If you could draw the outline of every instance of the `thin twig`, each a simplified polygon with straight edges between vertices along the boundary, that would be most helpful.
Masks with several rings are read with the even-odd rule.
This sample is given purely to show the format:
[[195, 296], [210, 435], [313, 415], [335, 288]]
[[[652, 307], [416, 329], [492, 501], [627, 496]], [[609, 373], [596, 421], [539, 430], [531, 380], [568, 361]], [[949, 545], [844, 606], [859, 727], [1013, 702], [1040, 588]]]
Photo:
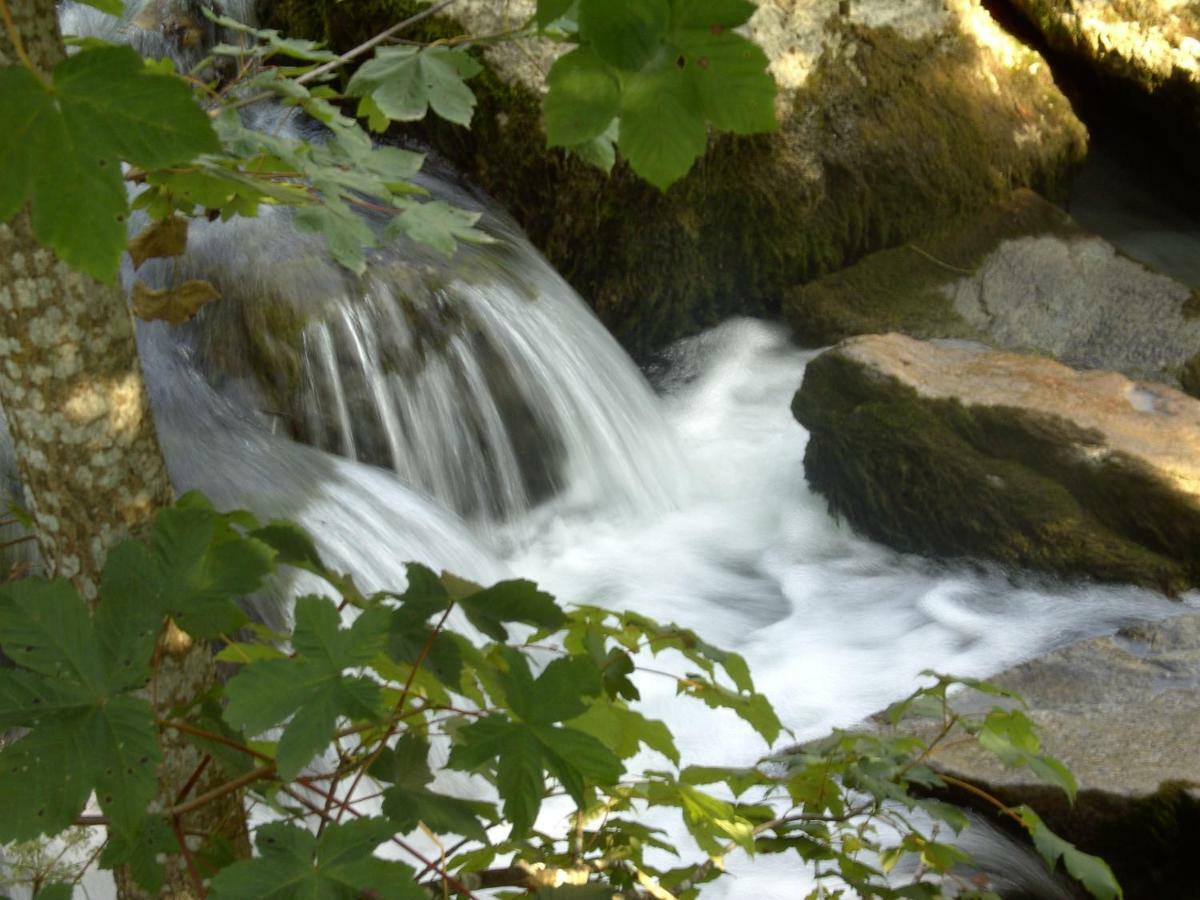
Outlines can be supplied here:
[[182, 804], [177, 805], [168, 810], [166, 814], [172, 816], [181, 816], [194, 811], [230, 793], [234, 792], [259, 780], [270, 777], [275, 774], [275, 763], [271, 762], [248, 772], [228, 782], [222, 784]]
[[195, 861], [190, 849], [187, 845], [187, 840], [182, 831], [179, 816], [173, 816], [172, 821], [172, 829], [177, 841], [181, 854], [184, 858], [190, 876], [196, 889], [198, 897], [202, 898], [206, 896], [206, 892], [203, 881], [196, 867]]
[[[455, 604], [452, 600], [423, 644], [417, 657], [413, 664], [401, 694], [394, 707], [392, 714], [392, 723], [376, 746], [359, 768], [346, 795], [348, 799], [353, 797], [354, 793], [366, 772], [374, 763], [386, 748], [387, 742], [395, 733], [404, 712], [404, 708], [417, 674], [428, 655], [436, 638], [441, 632]], [[337, 821], [341, 822], [342, 810], [338, 812]]]
[[1018, 814], [996, 797], [984, 790], [968, 782], [940, 772], [940, 778], [945, 782], [960, 788], [986, 801], [996, 807], [998, 811], [1008, 816], [1024, 827], [1025, 823]]
[[14, 50], [24, 67], [34, 73], [40, 80], [43, 76], [33, 65], [26, 53], [20, 33], [16, 26], [6, 0], [0, 0], [0, 16], [3, 20]]
[[176, 804], [182, 803], [192, 789], [196, 784], [203, 773], [212, 762], [212, 756], [206, 752], [201, 761], [178, 793], [175, 799]]
[[159, 720], [157, 723], [160, 728], [169, 728], [226, 746], [257, 758], [265, 762], [271, 761], [271, 757], [263, 753], [222, 735], [208, 731], [178, 720]]
[[978, 273], [973, 270], [964, 269], [943, 261], [922, 249], [914, 243], [909, 243], [907, 247], [933, 263], [955, 273], [973, 276]]

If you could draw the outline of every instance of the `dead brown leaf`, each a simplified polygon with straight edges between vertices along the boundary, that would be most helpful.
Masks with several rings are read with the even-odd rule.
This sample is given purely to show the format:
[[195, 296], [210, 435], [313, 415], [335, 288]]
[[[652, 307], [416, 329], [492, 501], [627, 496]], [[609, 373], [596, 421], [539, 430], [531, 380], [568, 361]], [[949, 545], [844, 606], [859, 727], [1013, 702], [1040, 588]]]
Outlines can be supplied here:
[[147, 259], [179, 256], [183, 254], [186, 247], [188, 231], [188, 220], [179, 216], [172, 216], [166, 219], [153, 222], [136, 237], [131, 240], [128, 249], [136, 271]]
[[139, 281], [134, 284], [132, 295], [132, 306], [135, 316], [148, 321], [162, 320], [174, 324], [180, 324], [193, 318], [202, 307], [219, 298], [219, 294], [209, 282], [201, 280], [189, 280], [172, 289], [156, 290]]

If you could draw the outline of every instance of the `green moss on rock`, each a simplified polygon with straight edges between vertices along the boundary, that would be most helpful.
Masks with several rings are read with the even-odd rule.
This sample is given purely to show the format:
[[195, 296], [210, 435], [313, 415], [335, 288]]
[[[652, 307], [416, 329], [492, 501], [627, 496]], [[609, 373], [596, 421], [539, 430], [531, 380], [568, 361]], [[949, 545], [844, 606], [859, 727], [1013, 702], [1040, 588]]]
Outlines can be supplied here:
[[793, 401], [793, 414], [811, 433], [804, 464], [809, 484], [827, 498], [831, 510], [869, 537], [905, 551], [938, 557], [973, 557], [1075, 577], [1140, 585], [1174, 594], [1196, 583], [1200, 572], [1200, 514], [1192, 504], [1132, 460], [1113, 454], [1088, 454], [1080, 448], [1101, 447], [1101, 438], [1064, 420], [1009, 407], [965, 406], [955, 400], [924, 397], [912, 388], [839, 355], [835, 349], [812, 362]]
[[945, 287], [974, 274], [976, 269], [1002, 241], [1042, 234], [1076, 235], [1080, 232], [1063, 212], [1031, 191], [1021, 189], [970, 218], [920, 240], [869, 255], [852, 266], [806, 284], [794, 286], [784, 293], [783, 313], [801, 344], [826, 347], [852, 335], [897, 332], [920, 338], [981, 338], [958, 314]]

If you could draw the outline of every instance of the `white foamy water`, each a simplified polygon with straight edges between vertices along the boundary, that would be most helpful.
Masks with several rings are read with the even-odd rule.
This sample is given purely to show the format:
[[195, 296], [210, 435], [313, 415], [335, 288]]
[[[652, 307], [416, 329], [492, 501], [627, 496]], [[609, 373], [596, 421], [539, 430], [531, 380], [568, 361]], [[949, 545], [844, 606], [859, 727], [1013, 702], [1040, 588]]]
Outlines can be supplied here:
[[[246, 222], [196, 226], [178, 273], [217, 282], [223, 299], [189, 328], [139, 327], [139, 342], [165, 455], [177, 489], [200, 488], [222, 507], [248, 507], [264, 517], [291, 517], [310, 529], [328, 560], [369, 588], [403, 588], [405, 562], [414, 559], [488, 583], [514, 574], [538, 580], [562, 600], [631, 610], [693, 628], [712, 643], [741, 652], [787, 727], [801, 740], [856, 721], [912, 691], [924, 668], [983, 677], [1072, 639], [1112, 629], [1124, 619], [1177, 615], [1184, 607], [1142, 590], [1074, 584], [905, 556], [865, 540], [831, 519], [802, 476], [806, 435], [789, 411], [811, 353], [794, 348], [779, 325], [737, 320], [676, 346], [659, 397], [577, 296], [500, 214], [488, 212], [482, 224], [498, 243], [465, 249], [450, 265], [401, 243], [375, 253], [366, 277], [351, 280], [280, 212]], [[733, 716], [676, 696], [673, 679], [639, 675], [646, 714], [667, 721], [688, 764], [750, 765], [769, 748]], [[703, 889], [706, 898], [795, 898], [810, 878], [791, 856], [728, 860], [734, 875]], [[301, 324], [297, 375], [270, 389], [254, 381], [256, 334], [277, 337], [255, 306], [268, 301]], [[654, 811], [645, 819], [666, 828], [687, 861], [703, 858], [674, 818]], [[281, 591], [256, 603], [269, 619], [286, 603]], [[475, 201], [430, 180], [440, 195], [467, 204]], [[565, 810], [552, 804], [542, 822], [554, 828]], [[167, 269], [150, 265], [146, 277], [168, 279]], [[663, 765], [647, 756], [632, 765]]]
[[[800, 739], [818, 737], [834, 726], [849, 726], [913, 690], [923, 669], [984, 677], [1066, 641], [1114, 628], [1126, 618], [1175, 616], [1183, 607], [1153, 593], [1129, 588], [1065, 584], [904, 556], [863, 539], [829, 517], [824, 501], [806, 488], [802, 463], [807, 435], [790, 414], [790, 401], [813, 354], [791, 346], [782, 327], [745, 319], [728, 323], [675, 349], [676, 375], [664, 391], [663, 412], [677, 433], [694, 478], [687, 497], [676, 511], [645, 518], [596, 509], [585, 515], [549, 517], [532, 543], [507, 560], [513, 570], [538, 580], [562, 599], [632, 610], [694, 628], [709, 641], [746, 655], [759, 688], [769, 696], [783, 721]], [[731, 714], [717, 714], [676, 694], [673, 681], [645, 675], [639, 681], [647, 714], [669, 722], [685, 760], [699, 764], [748, 765], [765, 752], [763, 741]], [[704, 896], [757, 900], [798, 897], [809, 876], [792, 857], [761, 857], [751, 862], [735, 856], [729, 860], [733, 875], [705, 888]], [[667, 816], [652, 815], [680, 846], [691, 846], [685, 832]]]

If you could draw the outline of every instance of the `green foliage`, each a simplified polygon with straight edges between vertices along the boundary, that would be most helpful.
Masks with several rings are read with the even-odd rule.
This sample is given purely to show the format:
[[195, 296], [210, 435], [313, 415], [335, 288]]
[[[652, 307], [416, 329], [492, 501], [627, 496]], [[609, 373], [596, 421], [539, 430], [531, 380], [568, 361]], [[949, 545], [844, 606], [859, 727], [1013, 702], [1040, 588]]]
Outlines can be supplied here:
[[372, 850], [392, 836], [395, 828], [384, 819], [360, 819], [349, 823], [329, 825], [319, 837], [298, 826], [276, 823], [259, 828], [256, 842], [260, 857], [238, 862], [217, 874], [211, 885], [212, 900], [289, 900], [300, 897], [316, 900], [349, 900], [367, 895], [387, 900], [426, 900], [428, 895], [415, 883], [411, 867], [373, 857]]
[[53, 248], [69, 264], [102, 280], [113, 278], [126, 243], [127, 200], [120, 165], [122, 161], [143, 167], [165, 167], [219, 149], [209, 118], [191, 100], [191, 90], [180, 80], [150, 71], [133, 49], [118, 47], [88, 47], [56, 66], [50, 83], [19, 65], [0, 69], [0, 150], [5, 163], [0, 173], [0, 221], [8, 221], [30, 200], [34, 233], [39, 241]]
[[[161, 220], [173, 215], [254, 216], [262, 204], [297, 206], [296, 223], [325, 237], [334, 259], [356, 274], [364, 271], [366, 250], [401, 233], [448, 256], [460, 241], [487, 240], [474, 226], [479, 215], [417, 198], [425, 192], [412, 182], [422, 158], [395, 148], [374, 148], [360, 124], [342, 111], [351, 101], [373, 132], [434, 114], [458, 125], [469, 126], [476, 103], [468, 82], [483, 70], [468, 45], [380, 45], [339, 93], [321, 74], [342, 62], [322, 46], [212, 15], [214, 26], [239, 39], [211, 47], [212, 56], [236, 58], [241, 68], [238, 82], [220, 90], [178, 77], [169, 62], [144, 62], [130, 49], [92, 40], [47, 76], [21, 64], [0, 68], [0, 115], [8, 126], [0, 136], [0, 221], [7, 221], [29, 203], [35, 236], [71, 265], [103, 281], [115, 278], [127, 241], [127, 179], [146, 185], [133, 204]], [[754, 7], [743, 0], [622, 0], [542, 0], [532, 22], [507, 37], [538, 36], [577, 45], [556, 62], [549, 75], [544, 117], [549, 147], [563, 147], [608, 172], [613, 166], [616, 146], [636, 172], [662, 190], [683, 176], [707, 147], [708, 127], [743, 134], [774, 129], [774, 87], [763, 51], [731, 29], [747, 21]], [[234, 110], [268, 96], [301, 109], [331, 130], [330, 139], [313, 143], [245, 129]], [[112, 12], [120, 3], [97, 0], [96, 7]], [[382, 229], [367, 220], [381, 215], [390, 222]]]
[[767, 71], [768, 59], [759, 47], [731, 30], [747, 21], [756, 7], [744, 0], [705, 0], [699, 3], [676, 0], [580, 0], [573, 4], [539, 2], [537, 21], [543, 29], [555, 23], [566, 24], [565, 32], [582, 46], [560, 58], [549, 72], [545, 112], [548, 146], [568, 148], [608, 169], [605, 153], [593, 143], [616, 123], [620, 151], [639, 175], [662, 190], [681, 178], [707, 148], [708, 126], [743, 135], [775, 129], [775, 83]]
[[415, 121], [424, 118], [430, 107], [439, 117], [464, 126], [469, 126], [475, 104], [475, 97], [464, 81], [482, 72], [481, 66], [464, 50], [437, 46], [426, 48], [402, 45], [394, 47], [380, 47], [374, 58], [361, 66], [350, 81], [346, 91], [350, 96], [371, 98], [377, 110], [390, 119], [397, 121]]
[[44, 834], [56, 834], [73, 825], [94, 791], [105, 814], [119, 832], [135, 830], [156, 788], [155, 768], [161, 759], [149, 703], [128, 693], [148, 680], [153, 642], [146, 642], [136, 626], [122, 642], [101, 642], [99, 634], [114, 632], [119, 608], [104, 608], [94, 621], [80, 597], [66, 581], [23, 580], [0, 589], [0, 648], [22, 666], [16, 671], [0, 671], [0, 727], [28, 727], [28, 735], [0, 753], [0, 806], [7, 810], [22, 810], [26, 814], [0, 816], [0, 841], [25, 840]]
[[1108, 865], [1101, 859], [1081, 852], [1073, 845], [1054, 834], [1033, 810], [1025, 805], [1015, 811], [1031, 835], [1037, 850], [1052, 870], [1060, 860], [1070, 876], [1080, 882], [1092, 895], [1100, 900], [1120, 900], [1123, 893]]
[[[1074, 783], [1061, 764], [1043, 754], [1031, 723], [1018, 709], [961, 717], [946, 702], [952, 687], [992, 692], [987, 684], [939, 676], [892, 709], [893, 722], [928, 714], [937, 723], [930, 741], [902, 732], [842, 732], [742, 767], [684, 766], [668, 727], [636, 711], [638, 661], [655, 656], [655, 677], [673, 678], [680, 695], [735, 714], [772, 744], [785, 731], [739, 656], [710, 645], [690, 630], [592, 606], [565, 609], [530, 581], [512, 580], [485, 588], [413, 563], [405, 592], [364, 596], [347, 576], [327, 569], [310, 537], [289, 522], [260, 523], [246, 512], [219, 513], [194, 493], [157, 517], [144, 540], [120, 544], [110, 555], [97, 608], [91, 612], [67, 582], [30, 579], [0, 588], [0, 645], [18, 667], [0, 674], [0, 728], [26, 730], [0, 753], [0, 841], [58, 834], [74, 825], [94, 791], [109, 831], [98, 864], [125, 868], [152, 892], [163, 883], [163, 859], [184, 850], [172, 821], [194, 799], [185, 793], [167, 810], [152, 806], [162, 735], [178, 731], [194, 742], [203, 766], [220, 765], [230, 790], [245, 785], [275, 819], [257, 828], [255, 859], [217, 863], [207, 891], [215, 898], [382, 896], [408, 900], [488, 879], [543, 897], [590, 897], [634, 890], [684, 900], [717, 875], [728, 853], [795, 853], [816, 866], [817, 879], [836, 877], [862, 896], [937, 897], [942, 883], [956, 884], [966, 853], [938, 834], [966, 827], [964, 813], [931, 796], [943, 781], [927, 761], [941, 743], [973, 739], [1011, 765], [1027, 766], [1073, 793]], [[226, 684], [160, 722], [143, 695], [158, 673], [157, 641], [169, 621], [225, 642], [218, 657], [234, 671]], [[297, 599], [294, 628], [283, 636], [252, 628], [272, 643], [229, 640], [221, 630], [245, 623], [235, 602], [286, 566], [321, 577], [328, 591]], [[1029, 810], [1017, 811], [1039, 850], [1101, 898], [1121, 896], [1107, 866], [1058, 838]], [[651, 807], [674, 810], [703, 856], [665, 869], [661, 861], [681, 852], [640, 820]], [[432, 760], [449, 747], [445, 768], [473, 774], [495, 793], [468, 798], [440, 791]], [[403, 838], [421, 829], [452, 850], [439, 859], [422, 856]], [[548, 797], [570, 798], [570, 823], [539, 829]], [[396, 842], [423, 871], [375, 855], [384, 842]], [[920, 860], [916, 875], [899, 880], [893, 869], [905, 856]], [[465, 614], [473, 635], [447, 627], [455, 609]], [[664, 759], [667, 769], [631, 769], [628, 760]], [[514, 857], [514, 865], [484, 872], [501, 855]], [[915, 825], [914, 811], [926, 813], [934, 827]], [[548, 871], [561, 886], [549, 889], [538, 871]], [[365, 792], [382, 798], [369, 808], [359, 799]]]

